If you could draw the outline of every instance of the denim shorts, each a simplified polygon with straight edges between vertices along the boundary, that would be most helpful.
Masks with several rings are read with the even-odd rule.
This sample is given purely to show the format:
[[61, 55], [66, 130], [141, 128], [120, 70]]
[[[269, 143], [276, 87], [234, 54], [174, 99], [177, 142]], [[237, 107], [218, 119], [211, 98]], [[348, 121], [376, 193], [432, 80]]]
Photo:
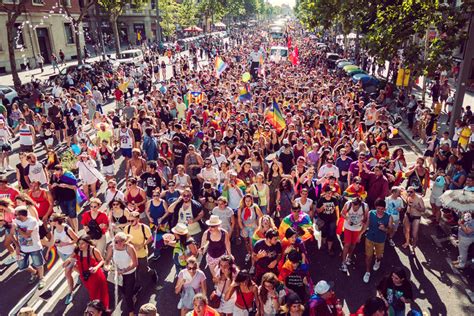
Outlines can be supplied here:
[[31, 257], [32, 262], [32, 266], [36, 268], [43, 266], [45, 262], [43, 255], [42, 250], [39, 250], [27, 253], [21, 252], [22, 259], [21, 257], [21, 259], [17, 261], [18, 265], [18, 269], [21, 271], [26, 269], [29, 267], [30, 263], [29, 258]]
[[77, 218], [76, 205], [76, 200], [72, 200], [68, 201], [61, 201], [59, 202], [59, 206], [63, 214], [69, 217], [70, 218]]

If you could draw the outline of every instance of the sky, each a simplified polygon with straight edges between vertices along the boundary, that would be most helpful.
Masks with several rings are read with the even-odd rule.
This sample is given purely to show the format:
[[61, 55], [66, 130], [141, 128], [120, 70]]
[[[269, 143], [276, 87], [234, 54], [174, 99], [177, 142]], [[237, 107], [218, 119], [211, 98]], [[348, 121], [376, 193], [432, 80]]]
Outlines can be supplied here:
[[267, 0], [273, 5], [278, 5], [287, 4], [291, 7], [294, 7], [296, 2], [296, 0]]

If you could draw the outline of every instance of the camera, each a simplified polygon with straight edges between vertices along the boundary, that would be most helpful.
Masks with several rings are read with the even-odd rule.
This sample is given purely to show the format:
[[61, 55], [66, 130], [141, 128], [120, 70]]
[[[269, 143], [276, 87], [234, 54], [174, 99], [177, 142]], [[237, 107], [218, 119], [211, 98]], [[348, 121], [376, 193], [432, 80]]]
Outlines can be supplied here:
[[90, 278], [91, 274], [91, 272], [89, 271], [83, 271], [83, 277], [84, 281], [86, 281]]

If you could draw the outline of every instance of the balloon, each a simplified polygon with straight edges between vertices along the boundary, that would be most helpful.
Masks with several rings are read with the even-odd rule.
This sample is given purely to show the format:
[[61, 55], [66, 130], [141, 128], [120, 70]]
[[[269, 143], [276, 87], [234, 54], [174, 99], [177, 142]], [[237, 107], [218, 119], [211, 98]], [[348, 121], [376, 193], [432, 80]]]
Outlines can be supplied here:
[[242, 81], [244, 82], [248, 82], [251, 78], [251, 76], [249, 72], [247, 72], [243, 74], [242, 77]]
[[79, 155], [81, 151], [79, 146], [76, 144], [72, 144], [71, 147], [72, 150], [75, 155]]
[[392, 131], [392, 135], [395, 136], [397, 135], [399, 131], [397, 131], [399, 130], [394, 128]]

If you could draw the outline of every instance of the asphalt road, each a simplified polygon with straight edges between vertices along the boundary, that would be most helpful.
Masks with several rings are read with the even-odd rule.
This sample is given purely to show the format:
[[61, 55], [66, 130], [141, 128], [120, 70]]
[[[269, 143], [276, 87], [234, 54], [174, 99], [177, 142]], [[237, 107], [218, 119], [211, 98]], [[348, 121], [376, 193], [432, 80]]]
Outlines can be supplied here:
[[[375, 294], [375, 288], [379, 280], [395, 266], [405, 266], [410, 272], [414, 290], [415, 305], [428, 315], [474, 315], [474, 309], [469, 297], [474, 276], [474, 270], [468, 270], [462, 273], [452, 268], [449, 262], [457, 256], [457, 252], [446, 232], [431, 225], [429, 219], [423, 218], [420, 236], [419, 247], [413, 256], [399, 246], [403, 243], [401, 228], [395, 237], [396, 247], [386, 246], [386, 253], [379, 271], [373, 272], [369, 284], [363, 284], [362, 279], [365, 270], [362, 243], [356, 248], [355, 264], [351, 266], [347, 275], [338, 270], [340, 263], [339, 256], [329, 257], [325, 251], [318, 250], [315, 244], [309, 247], [311, 262], [311, 273], [314, 283], [322, 279], [334, 281], [336, 294], [344, 301], [344, 310], [354, 312], [370, 296]], [[11, 310], [16, 311], [23, 306], [32, 306], [38, 315], [81, 315], [88, 301], [87, 291], [81, 286], [76, 284], [73, 302], [67, 306], [63, 305], [67, 291], [67, 286], [60, 267], [57, 262], [46, 274], [46, 287], [40, 291], [36, 289], [36, 285], [28, 285], [26, 272], [18, 272], [16, 264], [8, 266], [0, 265], [0, 315], [7, 315]], [[175, 273], [171, 257], [171, 249], [166, 249], [159, 260], [150, 264], [157, 271], [162, 289], [158, 291], [150, 287], [143, 289], [138, 298], [137, 306], [149, 302], [156, 304], [160, 315], [179, 315], [176, 307], [178, 300], [174, 292], [174, 281]], [[418, 154], [401, 138], [393, 139], [393, 145], [404, 148], [409, 166], [414, 163]], [[245, 254], [245, 247], [233, 245], [233, 252], [238, 264], [242, 264]], [[6, 258], [6, 250], [0, 245], [0, 261]], [[112, 307], [115, 300], [113, 286], [109, 289]], [[114, 315], [121, 315], [120, 298], [119, 305], [115, 308]], [[14, 154], [11, 163], [13, 167], [18, 161]], [[117, 174], [117, 179], [123, 179], [123, 170]], [[116, 162], [116, 168], [123, 163], [119, 158]], [[8, 178], [14, 181], [14, 173], [9, 173]], [[39, 156], [45, 155], [43, 150], [37, 150]], [[210, 282], [208, 282], [208, 289], [212, 289]], [[428, 207], [428, 194], [425, 199]], [[15, 150], [19, 144], [14, 144]], [[206, 270], [208, 277], [210, 272]]]

